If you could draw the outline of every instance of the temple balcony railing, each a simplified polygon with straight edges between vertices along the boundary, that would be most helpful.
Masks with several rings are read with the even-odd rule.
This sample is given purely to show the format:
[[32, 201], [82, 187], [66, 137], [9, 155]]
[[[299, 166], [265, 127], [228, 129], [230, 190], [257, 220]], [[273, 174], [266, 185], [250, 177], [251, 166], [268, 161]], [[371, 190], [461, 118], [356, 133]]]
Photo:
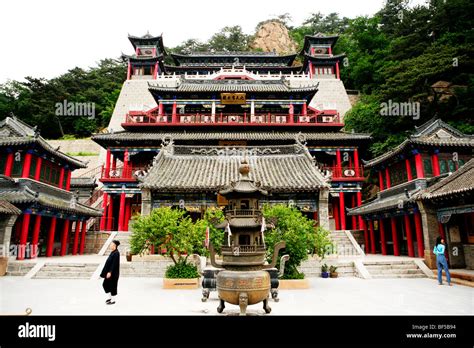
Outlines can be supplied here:
[[225, 211], [226, 215], [230, 215], [232, 217], [257, 217], [261, 215], [261, 211], [258, 209], [226, 209]]
[[263, 252], [265, 252], [265, 247], [262, 245], [241, 245], [237, 246], [222, 246], [220, 250], [224, 253], [228, 253], [237, 254], [235, 253], [241, 254]]
[[141, 177], [146, 175], [146, 170], [144, 166], [129, 166], [125, 167], [109, 168], [108, 173], [106, 168], [102, 165], [101, 177], [100, 182], [136, 182]]
[[214, 114], [208, 113], [178, 114], [161, 114], [149, 113], [141, 111], [130, 111], [126, 117], [126, 121], [121, 125], [125, 127], [136, 126], [208, 126], [235, 125], [266, 126], [270, 125], [275, 126], [343, 126], [339, 113], [335, 111], [327, 111], [321, 114], [293, 114], [257, 113], [253, 115], [249, 113], [228, 113], [230, 114], [218, 113]]
[[322, 167], [322, 172], [326, 171], [330, 174], [331, 180], [338, 181], [361, 181], [365, 180], [364, 175], [363, 166], [356, 167], [352, 166], [344, 166], [340, 167], [336, 166], [327, 167]]

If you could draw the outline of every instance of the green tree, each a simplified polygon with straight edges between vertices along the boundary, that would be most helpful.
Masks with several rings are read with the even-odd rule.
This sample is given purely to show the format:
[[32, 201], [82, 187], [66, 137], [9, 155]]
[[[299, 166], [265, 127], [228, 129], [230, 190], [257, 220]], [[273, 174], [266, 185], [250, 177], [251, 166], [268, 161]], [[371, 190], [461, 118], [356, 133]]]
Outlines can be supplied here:
[[221, 209], [213, 208], [208, 208], [205, 212], [203, 217], [195, 222], [193, 227], [194, 231], [191, 242], [196, 253], [202, 256], [209, 256], [209, 249], [205, 247], [206, 231], [207, 227], [209, 227], [209, 238], [218, 254], [222, 245], [224, 241], [224, 231], [215, 227], [218, 223], [224, 221], [224, 215]]
[[236, 26], [227, 26], [223, 28], [217, 33], [212, 36], [208, 41], [209, 49], [217, 51], [250, 51], [249, 44], [250, 36], [245, 34], [242, 30], [241, 26]]

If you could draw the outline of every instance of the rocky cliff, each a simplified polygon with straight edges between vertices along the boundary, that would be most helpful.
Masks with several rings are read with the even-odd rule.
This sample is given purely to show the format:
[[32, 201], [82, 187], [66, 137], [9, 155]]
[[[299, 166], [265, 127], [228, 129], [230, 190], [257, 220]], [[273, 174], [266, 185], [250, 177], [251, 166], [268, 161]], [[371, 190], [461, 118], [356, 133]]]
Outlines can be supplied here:
[[297, 46], [293, 39], [289, 35], [288, 30], [284, 24], [279, 21], [265, 21], [257, 29], [255, 36], [250, 45], [251, 49], [261, 49], [262, 51], [269, 52], [274, 51], [278, 54], [284, 54], [295, 53], [297, 49]]

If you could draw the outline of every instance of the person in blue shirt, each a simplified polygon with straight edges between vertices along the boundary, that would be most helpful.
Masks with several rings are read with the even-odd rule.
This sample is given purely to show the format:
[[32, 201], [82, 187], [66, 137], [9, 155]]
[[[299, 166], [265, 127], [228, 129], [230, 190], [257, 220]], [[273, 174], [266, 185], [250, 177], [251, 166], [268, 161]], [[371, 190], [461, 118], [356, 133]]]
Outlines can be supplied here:
[[444, 240], [440, 237], [438, 237], [436, 241], [436, 245], [434, 247], [433, 252], [436, 256], [436, 260], [438, 272], [438, 279], [439, 285], [442, 285], [442, 271], [444, 267], [444, 269], [446, 274], [448, 285], [451, 286], [451, 279], [450, 274], [447, 263], [447, 260], [445, 256], [445, 244]]

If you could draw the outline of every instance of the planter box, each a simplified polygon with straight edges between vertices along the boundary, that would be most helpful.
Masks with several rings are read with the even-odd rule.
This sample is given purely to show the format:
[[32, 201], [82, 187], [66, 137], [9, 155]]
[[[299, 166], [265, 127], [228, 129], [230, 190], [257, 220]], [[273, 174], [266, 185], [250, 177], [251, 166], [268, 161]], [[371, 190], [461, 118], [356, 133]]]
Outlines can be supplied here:
[[279, 281], [279, 285], [278, 289], [290, 289], [288, 290], [295, 289], [308, 289], [310, 288], [310, 284], [309, 279], [293, 279], [295, 280], [280, 279]]
[[163, 278], [163, 288], [166, 289], [198, 289], [200, 285], [199, 282], [200, 282], [200, 278], [183, 279], [177, 279]]
[[6, 257], [0, 257], [0, 276], [5, 276], [7, 270], [8, 262], [8, 258]]

